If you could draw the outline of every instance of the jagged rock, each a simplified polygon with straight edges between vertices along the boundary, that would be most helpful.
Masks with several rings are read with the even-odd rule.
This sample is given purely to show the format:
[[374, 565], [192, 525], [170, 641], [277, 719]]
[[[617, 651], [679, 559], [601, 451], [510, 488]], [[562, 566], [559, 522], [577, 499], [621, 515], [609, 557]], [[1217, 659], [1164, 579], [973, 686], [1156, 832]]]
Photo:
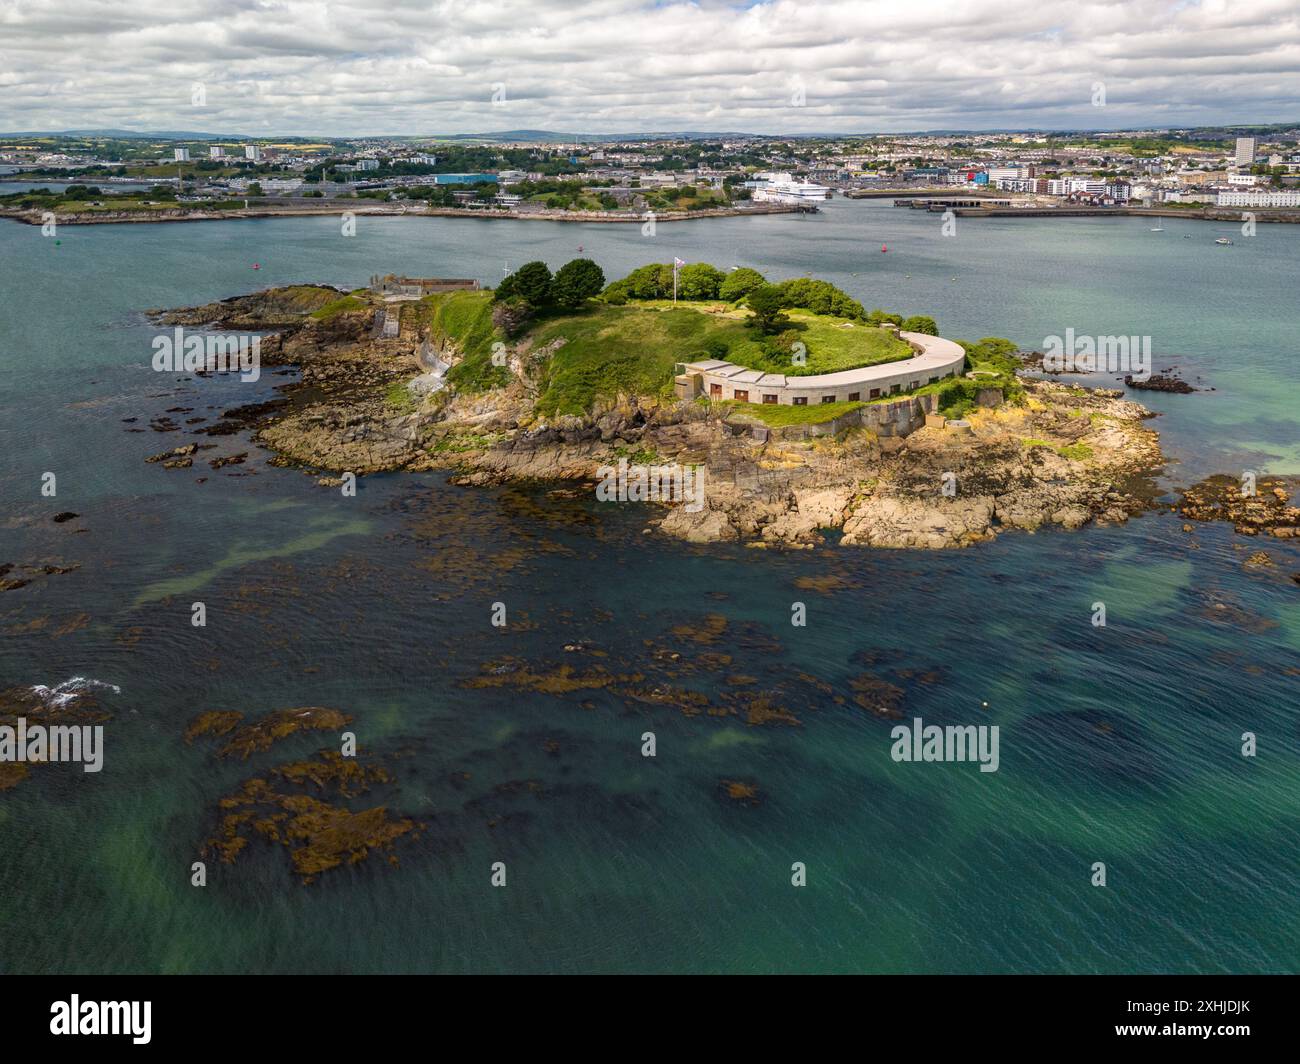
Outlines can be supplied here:
[[703, 543], [733, 541], [738, 538], [737, 530], [730, 524], [725, 514], [717, 510], [705, 509], [697, 513], [689, 513], [684, 506], [674, 507], [660, 525], [659, 530], [665, 534], [693, 543]]
[[938, 497], [930, 499], [876, 495], [866, 500], [845, 523], [843, 542], [880, 547], [915, 547], [932, 549], [965, 546], [992, 537], [991, 528], [995, 506], [991, 497], [953, 498]]

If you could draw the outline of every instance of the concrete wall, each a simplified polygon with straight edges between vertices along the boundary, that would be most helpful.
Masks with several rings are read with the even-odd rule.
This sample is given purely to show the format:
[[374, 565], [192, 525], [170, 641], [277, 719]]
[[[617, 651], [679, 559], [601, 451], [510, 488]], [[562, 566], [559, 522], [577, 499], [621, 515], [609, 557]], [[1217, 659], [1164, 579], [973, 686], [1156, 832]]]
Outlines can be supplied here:
[[[904, 437], [926, 425], [926, 416], [936, 413], [938, 408], [938, 397], [932, 393], [920, 396], [901, 398], [891, 402], [872, 403], [824, 423], [784, 426], [770, 430], [770, 435], [786, 438], [801, 438], [834, 435], [848, 428], [864, 427], [883, 437]], [[769, 435], [761, 435], [756, 430], [753, 437], [765, 442]]]
[[818, 375], [796, 376], [761, 372], [716, 359], [682, 364], [682, 372], [674, 379], [677, 397], [687, 399], [702, 395], [715, 399], [762, 403], [765, 396], [774, 396], [778, 405], [793, 405], [797, 399], [806, 405], [857, 400], [866, 402], [893, 394], [901, 394], [962, 372], [965, 359], [964, 349], [950, 340], [914, 333], [900, 333], [917, 354], [907, 360]]

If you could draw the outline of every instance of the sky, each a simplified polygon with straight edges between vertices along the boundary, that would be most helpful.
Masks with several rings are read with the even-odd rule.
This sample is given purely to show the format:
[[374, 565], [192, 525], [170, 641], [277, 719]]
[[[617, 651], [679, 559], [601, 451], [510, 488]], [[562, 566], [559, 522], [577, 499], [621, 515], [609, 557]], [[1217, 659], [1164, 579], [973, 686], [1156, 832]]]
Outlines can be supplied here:
[[769, 134], [891, 132], [937, 129], [1101, 129], [1300, 121], [1300, 0], [775, 0], [753, 3], [657, 0], [0, 0], [0, 131], [112, 128], [345, 137], [540, 129], [574, 133], [713, 131]]

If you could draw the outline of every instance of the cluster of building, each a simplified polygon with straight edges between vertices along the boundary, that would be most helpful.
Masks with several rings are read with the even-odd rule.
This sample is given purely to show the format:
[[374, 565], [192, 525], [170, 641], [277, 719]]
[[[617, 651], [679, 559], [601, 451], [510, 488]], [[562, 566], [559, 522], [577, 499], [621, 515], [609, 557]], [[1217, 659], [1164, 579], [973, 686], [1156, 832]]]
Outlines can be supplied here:
[[[190, 162], [200, 152], [222, 169], [199, 165], [180, 191], [192, 196], [260, 193], [271, 196], [376, 194], [400, 198], [413, 186], [494, 182], [497, 187], [492, 197], [458, 189], [456, 203], [485, 208], [529, 209], [530, 205], [513, 189], [522, 183], [557, 179], [556, 159], [565, 162], [560, 180], [581, 182], [611, 209], [642, 209], [657, 191], [692, 186], [726, 193], [726, 198], [813, 208], [834, 194], [915, 189], [957, 189], [982, 197], [1004, 195], [1014, 206], [1160, 204], [1181, 203], [1250, 208], [1300, 207], [1300, 128], [1237, 138], [1225, 149], [1221, 137], [1199, 140], [1190, 130], [1141, 130], [1086, 134], [976, 134], [781, 138], [752, 136], [631, 138], [614, 142], [517, 141], [493, 144], [514, 164], [477, 173], [441, 173], [455, 154], [440, 156], [409, 139], [277, 144], [265, 143], [177, 145], [152, 162]], [[72, 166], [103, 161], [49, 152], [35, 159], [41, 165]], [[538, 170], [520, 168], [520, 157], [538, 159]], [[0, 150], [0, 161], [32, 162], [31, 154], [10, 160]]]
[[1112, 146], [1125, 137], [1141, 141], [1153, 132], [1097, 135], [1082, 145], [1033, 140], [1030, 136], [1004, 137], [982, 146], [968, 138], [923, 138], [889, 142], [887, 151], [830, 158], [831, 168], [811, 172], [813, 178], [846, 184], [849, 188], [949, 188], [1014, 194], [1026, 205], [1073, 203], [1103, 206], [1138, 202], [1152, 206], [1168, 203], [1275, 208], [1300, 207], [1300, 160], [1295, 133], [1279, 136], [1268, 153], [1258, 136], [1237, 137], [1230, 150], [1186, 147], [1158, 155], [1138, 154]]

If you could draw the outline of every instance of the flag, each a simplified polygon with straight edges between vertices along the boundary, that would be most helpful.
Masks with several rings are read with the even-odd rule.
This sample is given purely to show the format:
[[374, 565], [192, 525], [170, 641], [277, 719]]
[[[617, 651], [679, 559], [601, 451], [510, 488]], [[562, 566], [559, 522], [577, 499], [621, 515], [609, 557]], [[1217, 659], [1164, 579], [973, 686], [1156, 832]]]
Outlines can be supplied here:
[[686, 265], [687, 263], [679, 258], [675, 257], [674, 260], [674, 267], [680, 267]]

